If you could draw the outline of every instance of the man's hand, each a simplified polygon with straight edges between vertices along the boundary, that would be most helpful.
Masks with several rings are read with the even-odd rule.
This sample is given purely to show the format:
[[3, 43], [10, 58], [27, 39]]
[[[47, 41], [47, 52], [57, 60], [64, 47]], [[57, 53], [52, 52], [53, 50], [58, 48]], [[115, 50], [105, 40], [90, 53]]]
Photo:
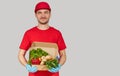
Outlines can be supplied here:
[[49, 72], [50, 72], [54, 73], [59, 71], [61, 67], [60, 63], [59, 65], [58, 63], [58, 67], [50, 69]]
[[33, 73], [37, 72], [37, 68], [38, 67], [34, 66], [33, 67], [28, 64], [25, 66], [28, 71]]

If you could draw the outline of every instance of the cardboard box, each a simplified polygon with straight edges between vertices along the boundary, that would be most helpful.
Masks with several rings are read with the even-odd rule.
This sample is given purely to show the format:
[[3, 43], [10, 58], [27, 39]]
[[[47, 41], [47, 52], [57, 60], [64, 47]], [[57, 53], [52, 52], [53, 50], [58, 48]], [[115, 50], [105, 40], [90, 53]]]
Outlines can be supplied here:
[[[56, 43], [52, 43], [44, 42], [33, 42], [30, 49], [29, 50], [40, 48], [49, 54], [49, 57], [50, 55], [53, 59], [57, 57], [58, 55], [58, 47]], [[47, 66], [42, 64], [38, 64], [40, 65], [31, 65], [33, 66], [37, 66], [38, 68], [38, 70], [48, 70]]]

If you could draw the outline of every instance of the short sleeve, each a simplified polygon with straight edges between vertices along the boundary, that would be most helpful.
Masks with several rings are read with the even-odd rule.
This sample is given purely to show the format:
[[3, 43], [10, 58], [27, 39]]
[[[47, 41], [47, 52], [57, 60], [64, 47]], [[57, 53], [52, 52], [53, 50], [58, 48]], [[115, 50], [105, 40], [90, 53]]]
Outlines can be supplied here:
[[27, 32], [26, 31], [21, 42], [20, 46], [19, 47], [20, 49], [24, 49], [26, 52], [28, 50], [30, 46], [31, 46], [29, 37]]
[[66, 45], [62, 35], [60, 31], [57, 43], [58, 45], [59, 51], [62, 50], [64, 50], [66, 47]]

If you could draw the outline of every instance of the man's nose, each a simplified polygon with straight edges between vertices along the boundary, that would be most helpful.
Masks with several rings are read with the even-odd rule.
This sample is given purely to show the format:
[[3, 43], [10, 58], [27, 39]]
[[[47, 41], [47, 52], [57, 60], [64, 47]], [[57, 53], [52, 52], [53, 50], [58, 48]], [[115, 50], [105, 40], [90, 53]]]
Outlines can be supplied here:
[[42, 13], [42, 17], [45, 17], [45, 15], [46, 14]]

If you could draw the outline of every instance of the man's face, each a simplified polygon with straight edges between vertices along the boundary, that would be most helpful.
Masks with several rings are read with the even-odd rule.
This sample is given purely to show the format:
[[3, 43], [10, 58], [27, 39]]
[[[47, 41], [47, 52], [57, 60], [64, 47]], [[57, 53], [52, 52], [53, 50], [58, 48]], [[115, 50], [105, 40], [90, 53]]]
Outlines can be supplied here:
[[46, 24], [50, 21], [49, 20], [51, 13], [49, 10], [45, 9], [40, 9], [42, 10], [38, 10], [35, 14], [35, 15], [37, 19], [40, 24]]

